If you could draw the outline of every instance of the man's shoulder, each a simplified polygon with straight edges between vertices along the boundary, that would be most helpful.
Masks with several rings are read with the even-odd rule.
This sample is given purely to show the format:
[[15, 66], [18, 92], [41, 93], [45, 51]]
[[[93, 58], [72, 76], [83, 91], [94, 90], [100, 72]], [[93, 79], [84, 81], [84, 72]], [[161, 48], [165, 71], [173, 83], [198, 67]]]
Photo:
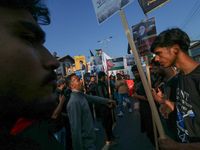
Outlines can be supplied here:
[[184, 75], [181, 73], [178, 74], [178, 78], [179, 82], [183, 79], [184, 81], [189, 80], [187, 81], [191, 80], [195, 82], [196, 83], [200, 83], [200, 65], [196, 67], [193, 71], [188, 74]]
[[96, 87], [97, 85], [97, 83], [92, 83], [88, 86], [91, 87]]
[[119, 84], [119, 80], [116, 80], [115, 85]]
[[59, 94], [63, 92], [59, 89], [57, 88], [56, 88], [54, 93]]
[[67, 105], [67, 107], [74, 104], [79, 103], [80, 103], [80, 101], [84, 98], [84, 94], [80, 92], [73, 92], [72, 91], [71, 96]]
[[99, 81], [97, 85], [98, 86], [103, 86], [105, 84], [103, 82]]

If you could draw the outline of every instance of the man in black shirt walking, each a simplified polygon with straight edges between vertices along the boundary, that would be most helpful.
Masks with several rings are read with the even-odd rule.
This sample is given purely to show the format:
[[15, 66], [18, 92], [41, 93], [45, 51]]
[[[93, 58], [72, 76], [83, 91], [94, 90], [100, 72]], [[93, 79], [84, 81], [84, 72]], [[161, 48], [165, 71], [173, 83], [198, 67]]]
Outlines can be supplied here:
[[[114, 135], [112, 132], [112, 126], [114, 122], [113, 121], [114, 119], [111, 112], [112, 105], [106, 104], [101, 104], [100, 108], [102, 123], [102, 125], [104, 128], [106, 136], [106, 144], [113, 145], [113, 146], [118, 144], [117, 142], [111, 141], [111, 138], [114, 137], [114, 138], [119, 136], [118, 135]], [[109, 94], [107, 86], [105, 84], [105, 73], [103, 72], [99, 72], [98, 77], [99, 79], [97, 89], [97, 95], [101, 97], [108, 98], [109, 98]]]

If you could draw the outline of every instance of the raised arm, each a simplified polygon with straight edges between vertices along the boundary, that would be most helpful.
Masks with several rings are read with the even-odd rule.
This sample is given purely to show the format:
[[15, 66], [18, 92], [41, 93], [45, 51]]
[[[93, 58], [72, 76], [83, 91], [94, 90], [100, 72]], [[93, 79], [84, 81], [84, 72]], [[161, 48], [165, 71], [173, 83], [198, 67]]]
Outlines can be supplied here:
[[96, 96], [89, 95], [85, 94], [85, 96], [88, 102], [95, 103], [105, 104], [108, 103], [114, 103], [115, 105], [115, 101], [109, 99]]
[[61, 113], [64, 102], [66, 99], [64, 95], [60, 96], [62, 95], [59, 95], [59, 103], [57, 107], [54, 111], [51, 117], [51, 118], [56, 119], [60, 114]]
[[166, 135], [166, 139], [163, 139], [159, 138], [158, 141], [159, 145], [162, 150], [200, 150], [200, 142], [194, 143], [179, 143], [174, 141], [170, 138], [167, 136]]

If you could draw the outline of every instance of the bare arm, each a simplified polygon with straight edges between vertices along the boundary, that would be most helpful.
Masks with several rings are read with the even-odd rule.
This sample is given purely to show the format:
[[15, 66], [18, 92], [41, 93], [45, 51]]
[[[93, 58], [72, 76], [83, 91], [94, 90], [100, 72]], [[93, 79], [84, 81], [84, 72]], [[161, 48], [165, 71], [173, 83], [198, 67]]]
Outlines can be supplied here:
[[165, 100], [165, 102], [160, 106], [159, 110], [162, 115], [165, 119], [168, 119], [169, 115], [172, 111], [174, 111], [176, 103], [169, 101], [170, 100]]
[[158, 139], [159, 147], [163, 150], [200, 150], [200, 142], [194, 143], [179, 143], [174, 141], [170, 138], [167, 136], [166, 135], [166, 139], [162, 139], [160, 138]]
[[120, 86], [121, 85], [117, 82], [116, 81], [115, 85], [114, 85], [116, 90], [118, 90], [118, 89]]
[[139, 95], [136, 93], [134, 93], [133, 97], [140, 100], [147, 101], [148, 101], [146, 97], [141, 95]]
[[54, 111], [51, 117], [51, 118], [56, 119], [60, 114], [65, 100], [66, 100], [64, 95], [60, 96], [62, 95], [59, 95], [59, 101], [60, 101], [57, 107]]
[[112, 103], [116, 104], [117, 103], [113, 100], [111, 100], [109, 99], [96, 96], [89, 95], [85, 94], [85, 96], [88, 102], [94, 103], [98, 103], [103, 104]]
[[158, 93], [156, 93], [156, 90], [152, 88], [151, 90], [153, 98], [154, 98], [154, 100], [160, 103], [164, 103], [165, 99], [164, 101], [164, 96], [162, 92], [161, 93], [160, 89], [158, 89]]

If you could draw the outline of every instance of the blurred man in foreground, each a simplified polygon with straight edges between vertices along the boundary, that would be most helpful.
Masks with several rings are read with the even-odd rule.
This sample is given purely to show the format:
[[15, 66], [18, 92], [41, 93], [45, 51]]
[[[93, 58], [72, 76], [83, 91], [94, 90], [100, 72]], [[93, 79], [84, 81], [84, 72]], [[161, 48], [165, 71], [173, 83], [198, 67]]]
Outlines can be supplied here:
[[56, 87], [56, 74], [53, 70], [59, 67], [59, 63], [49, 52], [43, 45], [45, 38], [45, 33], [38, 24], [49, 24], [50, 22], [49, 13], [47, 9], [40, 0], [30, 0], [26, 1], [22, 0], [0, 0], [0, 52], [1, 50], [0, 61], [1, 65], [0, 72], [1, 81], [0, 82], [0, 97], [1, 101], [0, 108], [0, 149], [18, 149], [22, 150], [33, 149], [62, 149], [61, 145], [58, 142], [53, 135], [49, 132], [47, 123], [56, 107], [54, 100], [51, 95], [52, 95]]

